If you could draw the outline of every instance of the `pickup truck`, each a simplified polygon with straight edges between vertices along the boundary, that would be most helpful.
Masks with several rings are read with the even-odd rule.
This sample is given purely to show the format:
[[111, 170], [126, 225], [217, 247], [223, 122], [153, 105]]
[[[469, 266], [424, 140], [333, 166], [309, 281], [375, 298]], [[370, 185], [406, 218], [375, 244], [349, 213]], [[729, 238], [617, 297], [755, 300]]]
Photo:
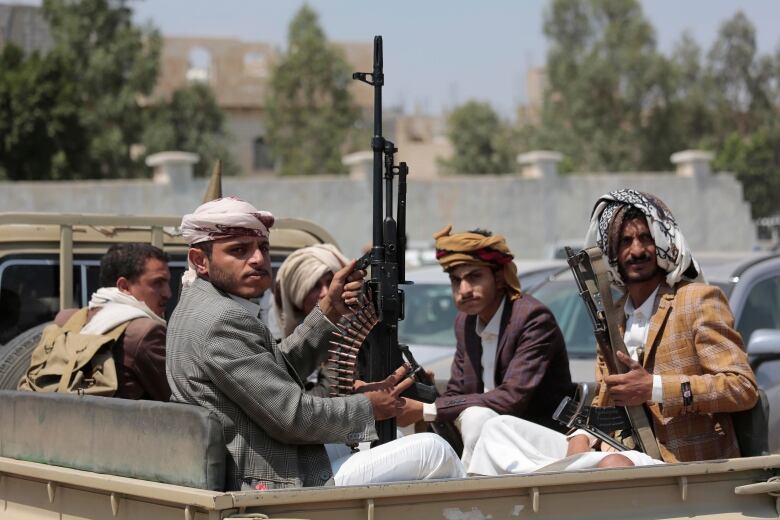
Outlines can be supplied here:
[[[0, 213], [0, 389], [14, 389], [29, 363], [29, 357], [47, 323], [51, 321], [60, 309], [86, 306], [90, 296], [98, 287], [99, 263], [101, 257], [111, 244], [132, 241], [149, 242], [165, 250], [169, 255], [173, 298], [168, 303], [167, 316], [172, 312], [178, 299], [180, 278], [186, 267], [186, 246], [178, 232], [181, 216], [147, 216], [35, 213]], [[270, 240], [272, 263], [275, 270], [293, 250], [318, 243], [337, 243], [326, 230], [310, 221], [279, 217], [271, 230]]]
[[462, 520], [680, 518], [779, 518], [780, 455], [758, 456], [726, 460], [632, 468], [574, 471], [358, 486], [259, 491], [224, 491], [225, 445], [219, 421], [205, 409], [187, 405], [86, 396], [0, 391], [0, 519], [35, 519], [144, 520], [148, 519], [213, 520], [230, 518], [343, 519], [385, 519], [396, 518]]
[[[27, 393], [0, 389], [0, 519], [136, 520], [157, 519], [212, 520], [232, 518], [321, 519], [381, 519], [398, 518], [464, 520], [583, 518], [777, 518], [780, 513], [780, 457], [743, 447], [745, 458], [633, 468], [555, 472], [360, 486], [258, 491], [225, 490], [226, 449], [220, 422], [205, 409], [187, 405], [75, 395]], [[183, 268], [183, 246], [175, 232], [176, 218], [72, 215], [15, 215], [0, 215], [0, 287], [17, 289], [17, 299], [1, 300], [2, 305], [18, 304], [17, 313], [3, 317], [14, 330], [2, 349], [7, 370], [13, 352], [22, 351], [37, 342], [37, 320], [48, 321], [57, 309], [86, 302], [98, 256], [111, 241], [149, 240], [171, 252], [175, 269]], [[333, 240], [316, 225], [280, 219], [270, 238], [276, 262], [295, 247]], [[50, 270], [47, 275], [11, 276], [12, 268], [23, 274], [30, 265]], [[15, 383], [13, 374], [6, 373], [6, 381]]]

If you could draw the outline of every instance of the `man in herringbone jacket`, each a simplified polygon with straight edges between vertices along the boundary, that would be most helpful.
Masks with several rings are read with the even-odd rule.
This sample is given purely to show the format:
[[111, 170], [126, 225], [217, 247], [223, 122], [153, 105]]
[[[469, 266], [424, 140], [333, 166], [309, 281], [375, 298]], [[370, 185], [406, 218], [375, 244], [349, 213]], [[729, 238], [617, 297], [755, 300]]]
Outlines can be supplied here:
[[338, 398], [313, 397], [304, 393], [302, 377], [314, 370], [327, 354], [329, 335], [336, 329], [332, 323], [348, 310], [346, 305], [356, 301], [361, 285], [361, 273], [353, 273], [354, 261], [335, 275], [327, 295], [290, 336], [277, 347], [267, 328], [257, 317], [260, 308], [249, 300], [271, 286], [271, 271], [267, 233], [273, 222], [273, 216], [237, 199], [227, 198], [206, 203], [183, 219], [182, 232], [190, 247], [188, 254], [190, 269], [183, 278], [182, 296], [168, 326], [166, 369], [174, 401], [202, 406], [216, 414], [222, 424], [229, 454], [227, 481], [228, 489], [264, 489], [332, 484], [355, 484], [424, 478], [462, 477], [464, 470], [448, 445], [431, 433], [412, 436], [351, 456], [340, 468], [333, 468], [322, 443], [355, 443], [376, 439], [374, 421], [396, 416], [402, 403], [392, 388], [394, 379], [386, 390], [369, 385], [367, 392]]
[[[646, 406], [663, 462], [682, 462], [738, 457], [740, 453], [730, 413], [751, 409], [758, 399], [757, 385], [725, 295], [719, 288], [702, 283], [701, 271], [668, 208], [655, 196], [628, 189], [608, 193], [597, 202], [585, 242], [587, 248], [599, 245], [608, 261], [613, 282], [626, 293], [615, 305], [628, 355], [618, 352], [618, 359], [630, 369], [624, 374], [610, 374], [600, 353], [597, 360], [598, 391], [593, 406]], [[614, 450], [586, 432], [578, 431], [567, 437], [515, 418], [496, 418], [486, 424], [474, 454], [482, 465], [469, 471], [487, 474], [530, 471], [552, 463], [570, 469], [654, 464], [660, 462], [634, 450], [609, 453]]]

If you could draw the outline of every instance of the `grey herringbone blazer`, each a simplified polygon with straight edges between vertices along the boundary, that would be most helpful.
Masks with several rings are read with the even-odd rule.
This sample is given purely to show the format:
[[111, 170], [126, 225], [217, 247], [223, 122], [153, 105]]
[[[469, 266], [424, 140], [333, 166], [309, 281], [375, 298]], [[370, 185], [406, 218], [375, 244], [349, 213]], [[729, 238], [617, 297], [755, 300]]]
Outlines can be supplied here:
[[205, 280], [198, 278], [193, 285], [185, 289], [168, 325], [166, 368], [173, 401], [203, 406], [216, 413], [221, 420], [229, 454], [226, 481], [228, 489], [255, 489], [325, 485], [332, 483], [332, 471], [323, 443], [359, 442], [376, 438], [372, 409], [369, 400], [363, 395], [334, 398], [319, 398], [304, 394], [301, 374], [310, 374], [327, 355], [327, 343], [333, 327], [317, 307], [279, 348], [265, 325], [237, 302]]

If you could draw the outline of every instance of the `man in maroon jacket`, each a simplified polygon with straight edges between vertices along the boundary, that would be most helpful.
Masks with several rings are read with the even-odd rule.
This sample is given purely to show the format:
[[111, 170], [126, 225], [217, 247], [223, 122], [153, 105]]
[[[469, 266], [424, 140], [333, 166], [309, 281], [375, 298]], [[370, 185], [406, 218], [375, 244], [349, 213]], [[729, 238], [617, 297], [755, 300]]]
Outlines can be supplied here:
[[455, 304], [459, 312], [455, 321], [456, 350], [451, 370], [451, 376], [444, 395], [430, 405], [406, 399], [405, 412], [399, 418], [399, 424], [404, 425], [419, 421], [454, 421], [461, 433], [464, 445], [462, 460], [467, 468], [475, 445], [485, 421], [498, 415], [512, 415], [556, 429], [560, 428], [551, 417], [563, 397], [572, 393], [573, 389], [563, 337], [553, 315], [546, 306], [531, 296], [521, 292], [513, 256], [503, 236], [480, 230], [451, 234], [452, 225], [435, 234], [437, 259], [449, 275]]
[[[111, 246], [101, 260], [100, 271], [100, 288], [90, 298], [87, 324], [80, 331], [85, 334], [102, 334], [114, 329], [121, 324], [129, 322], [124, 332], [112, 349], [117, 369], [118, 388], [113, 397], [168, 401], [171, 393], [167, 380], [165, 366], [166, 324], [164, 317], [166, 305], [171, 296], [168, 255], [158, 248], [144, 243], [122, 243]], [[55, 324], [63, 326], [78, 309], [64, 309], [55, 318]]]

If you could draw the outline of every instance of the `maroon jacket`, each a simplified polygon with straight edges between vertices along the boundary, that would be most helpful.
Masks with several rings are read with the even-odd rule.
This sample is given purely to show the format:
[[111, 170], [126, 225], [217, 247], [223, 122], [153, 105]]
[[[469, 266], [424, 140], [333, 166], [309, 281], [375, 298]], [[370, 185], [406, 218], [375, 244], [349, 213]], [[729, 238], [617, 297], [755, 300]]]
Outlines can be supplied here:
[[563, 336], [550, 309], [533, 297], [525, 293], [513, 302], [507, 299], [503, 309], [498, 343], [494, 389], [484, 393], [484, 384], [481, 377], [482, 343], [475, 329], [477, 316], [458, 313], [455, 322], [457, 346], [451, 370], [451, 377], [444, 395], [436, 400], [437, 420], [452, 421], [467, 407], [480, 406], [490, 408], [502, 415], [512, 415], [560, 430], [561, 426], [552, 419], [553, 413], [564, 396], [573, 394], [574, 388], [571, 378]]
[[[149, 318], [139, 318], [131, 321], [113, 348], [113, 356], [116, 364], [118, 380], [118, 388], [114, 397], [129, 399], [142, 399], [162, 401], [168, 401], [171, 394], [166, 375], [165, 362], [166, 327]], [[66, 309], [59, 312], [53, 321], [61, 327], [78, 309]], [[94, 309], [88, 312], [88, 321], [100, 310]]]

